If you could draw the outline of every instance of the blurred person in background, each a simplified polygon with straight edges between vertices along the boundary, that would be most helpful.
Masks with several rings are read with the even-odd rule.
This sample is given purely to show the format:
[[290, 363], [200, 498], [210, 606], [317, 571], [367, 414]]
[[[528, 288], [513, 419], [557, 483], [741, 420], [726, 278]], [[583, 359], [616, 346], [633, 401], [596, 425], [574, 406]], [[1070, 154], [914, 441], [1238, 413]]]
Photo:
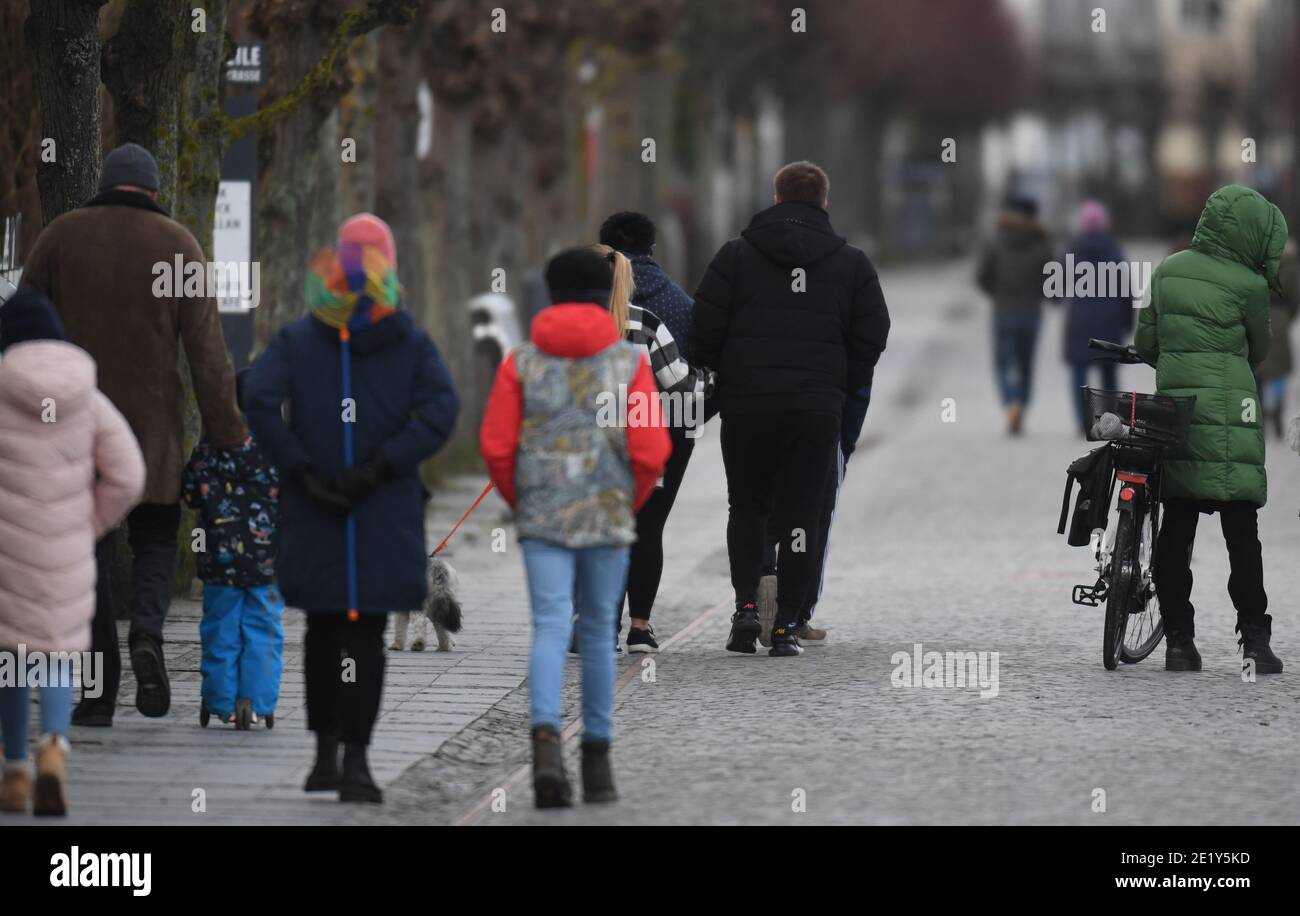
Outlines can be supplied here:
[[1267, 501], [1264, 433], [1256, 405], [1258, 396], [1253, 371], [1265, 358], [1270, 344], [1269, 317], [1270, 292], [1280, 292], [1279, 268], [1288, 228], [1280, 210], [1252, 189], [1230, 184], [1208, 198], [1190, 248], [1166, 257], [1152, 274], [1149, 305], [1140, 312], [1134, 346], [1143, 359], [1155, 366], [1158, 394], [1197, 397], [1186, 443], [1163, 454], [1161, 488], [1162, 522], [1155, 549], [1156, 587], [1166, 635], [1166, 671], [1200, 671], [1202, 662], [1194, 642], [1191, 559], [1199, 515], [1218, 513], [1230, 560], [1229, 594], [1235, 609], [1243, 661], [1260, 674], [1281, 673], [1283, 665], [1270, 648], [1271, 622], [1263, 581], [1262, 550], [1258, 535], [1258, 511]]
[[[96, 388], [96, 364], [84, 350], [63, 341], [63, 329], [47, 298], [33, 290], [22, 290], [0, 308], [0, 526], [0, 652], [79, 653], [91, 648], [91, 622], [95, 615], [95, 542], [117, 523], [139, 499], [145, 487], [145, 463], [126, 420]], [[70, 669], [49, 668], [47, 683], [38, 686], [41, 736], [35, 755], [35, 780], [29, 770], [28, 743], [31, 684], [26, 683], [29, 668], [19, 671], [21, 682], [0, 685], [0, 734], [3, 738], [4, 769], [0, 792], [0, 811], [56, 815], [66, 814], [65, 778], [73, 692]]]
[[1300, 309], [1300, 295], [1296, 289], [1300, 279], [1296, 243], [1289, 239], [1283, 251], [1279, 269], [1279, 289], [1270, 291], [1270, 322], [1271, 342], [1268, 355], [1255, 371], [1263, 415], [1267, 427], [1271, 429], [1275, 437], [1282, 438], [1284, 431], [1284, 417], [1287, 384], [1293, 370], [1293, 352], [1291, 342], [1291, 328]]
[[998, 218], [994, 237], [986, 244], [978, 262], [976, 277], [979, 288], [991, 298], [993, 307], [993, 336], [995, 367], [1001, 400], [1006, 410], [1007, 432], [1018, 436], [1023, 428], [1024, 415], [1031, 397], [1034, 360], [1040, 325], [1045, 279], [1044, 268], [1054, 257], [1046, 232], [1038, 220], [1038, 204], [1033, 198], [1013, 193], [1008, 197]]
[[[104, 160], [95, 198], [55, 219], [39, 235], [26, 263], [20, 285], [42, 291], [51, 300], [71, 342], [87, 351], [97, 364], [99, 388], [126, 418], [144, 454], [148, 477], [143, 498], [125, 521], [132, 558], [128, 653], [137, 684], [136, 707], [143, 716], [162, 717], [169, 711], [171, 695], [163, 651], [163, 627], [175, 586], [180, 515], [184, 389], [178, 366], [178, 344], [183, 345], [201, 421], [214, 447], [238, 447], [248, 435], [236, 403], [234, 370], [226, 348], [216, 302], [210, 295], [185, 295], [180, 277], [175, 277], [173, 295], [159, 296], [157, 265], [206, 265], [207, 258], [195, 237], [159, 203], [159, 169], [151, 152], [130, 142], [112, 151]], [[106, 659], [106, 686], [99, 699], [84, 698], [73, 714], [79, 726], [112, 726], [121, 667], [111, 588], [111, 571], [115, 532], [109, 532], [98, 548], [98, 596], [92, 648]]]
[[[1097, 354], [1087, 348], [1090, 337], [1124, 344], [1133, 327], [1133, 299], [1128, 290], [1103, 290], [1095, 287], [1091, 296], [1071, 296], [1065, 298], [1066, 318], [1063, 336], [1063, 358], [1071, 370], [1071, 392], [1076, 404], [1081, 433], [1086, 437], [1088, 424], [1083, 388], [1088, 384], [1089, 367], [1094, 365], [1100, 371], [1102, 388], [1113, 391], [1117, 386], [1117, 364], [1112, 361], [1094, 361]], [[1066, 256], [1072, 255], [1075, 271], [1082, 264], [1089, 263], [1095, 266], [1094, 276], [1099, 280], [1107, 274], [1101, 269], [1104, 264], [1118, 265], [1125, 262], [1124, 253], [1111, 233], [1109, 212], [1102, 203], [1090, 199], [1081, 205], [1077, 218], [1077, 234], [1067, 248]]]

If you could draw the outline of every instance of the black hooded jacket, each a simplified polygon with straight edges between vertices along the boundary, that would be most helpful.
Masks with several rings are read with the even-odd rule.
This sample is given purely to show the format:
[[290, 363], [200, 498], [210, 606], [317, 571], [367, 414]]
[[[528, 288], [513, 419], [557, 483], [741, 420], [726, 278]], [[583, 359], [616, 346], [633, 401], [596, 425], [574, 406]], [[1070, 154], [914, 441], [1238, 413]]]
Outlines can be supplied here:
[[841, 415], [846, 395], [868, 398], [875, 366], [886, 344], [890, 321], [876, 271], [866, 255], [834, 233], [825, 210], [802, 202], [783, 202], [757, 214], [740, 238], [728, 241], [714, 257], [694, 296], [692, 352], [694, 362], [718, 371], [718, 397], [722, 412], [737, 414], [821, 409]]

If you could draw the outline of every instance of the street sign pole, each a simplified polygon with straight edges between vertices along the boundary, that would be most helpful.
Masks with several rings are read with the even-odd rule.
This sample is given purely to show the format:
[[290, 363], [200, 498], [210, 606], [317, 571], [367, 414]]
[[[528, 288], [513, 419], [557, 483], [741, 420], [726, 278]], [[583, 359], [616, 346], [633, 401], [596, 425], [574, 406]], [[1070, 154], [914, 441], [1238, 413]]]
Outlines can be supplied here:
[[[255, 261], [256, 137], [250, 134], [230, 145], [223, 160], [215, 216], [213, 243], [213, 260], [218, 263], [243, 265], [251, 274]], [[223, 112], [231, 119], [253, 114], [258, 108], [258, 98], [255, 90], [265, 82], [263, 47], [260, 42], [243, 42], [237, 46], [235, 54], [226, 64], [226, 92], [223, 98]], [[226, 289], [218, 301], [223, 332], [232, 361], [237, 370], [249, 364], [254, 342], [252, 309], [257, 304], [240, 296], [240, 289]]]

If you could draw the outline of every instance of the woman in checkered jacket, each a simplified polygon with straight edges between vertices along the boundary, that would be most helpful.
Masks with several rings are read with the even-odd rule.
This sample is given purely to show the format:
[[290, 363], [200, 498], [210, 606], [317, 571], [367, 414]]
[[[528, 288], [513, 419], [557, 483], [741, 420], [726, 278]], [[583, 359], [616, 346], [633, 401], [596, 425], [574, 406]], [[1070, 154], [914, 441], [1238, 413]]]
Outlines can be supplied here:
[[677, 461], [671, 461], [654, 494], [637, 513], [637, 540], [632, 548], [629, 567], [627, 598], [631, 616], [627, 646], [628, 652], [658, 652], [658, 646], [648, 619], [657, 593], [663, 566], [663, 531], [681, 482], [689, 452], [704, 422], [704, 400], [713, 393], [715, 377], [711, 369], [689, 366], [667, 324], [650, 311], [632, 303], [635, 288], [631, 261], [621, 252], [604, 244], [593, 248], [611, 261], [614, 271], [610, 308], [617, 328], [627, 341], [645, 349], [661, 395], [664, 422], [668, 427]]

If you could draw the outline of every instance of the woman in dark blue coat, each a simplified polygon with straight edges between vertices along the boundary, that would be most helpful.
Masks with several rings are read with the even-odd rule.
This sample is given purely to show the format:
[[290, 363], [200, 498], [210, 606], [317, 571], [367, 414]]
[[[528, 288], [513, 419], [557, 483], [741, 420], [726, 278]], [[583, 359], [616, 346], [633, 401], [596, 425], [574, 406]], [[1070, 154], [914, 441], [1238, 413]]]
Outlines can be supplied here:
[[[247, 381], [247, 421], [280, 471], [283, 486], [280, 542], [275, 571], [286, 603], [308, 612], [304, 662], [309, 729], [317, 734], [317, 757], [305, 791], [339, 791], [341, 800], [382, 801], [369, 772], [365, 753], [379, 708], [384, 672], [383, 634], [389, 612], [419, 608], [426, 594], [424, 514], [418, 464], [440, 449], [452, 432], [459, 406], [452, 380], [431, 339], [398, 305], [395, 248], [387, 225], [367, 213], [345, 221], [339, 232], [339, 248], [318, 258], [308, 279], [308, 297], [314, 313], [285, 326], [258, 359]], [[337, 761], [340, 739], [344, 746], [342, 772]]]
[[[1063, 357], [1071, 369], [1071, 386], [1080, 425], [1086, 436], [1087, 428], [1086, 407], [1082, 390], [1088, 383], [1089, 366], [1100, 369], [1102, 389], [1116, 389], [1116, 364], [1112, 361], [1095, 362], [1099, 353], [1088, 348], [1089, 338], [1095, 338], [1124, 343], [1133, 329], [1132, 278], [1129, 290], [1100, 290], [1096, 282], [1108, 273], [1099, 268], [1104, 263], [1118, 264], [1125, 261], [1124, 253], [1109, 231], [1109, 215], [1104, 205], [1096, 201], [1087, 201], [1080, 208], [1078, 219], [1078, 234], [1069, 247], [1066, 255], [1072, 254], [1076, 276], [1081, 264], [1092, 263], [1094, 272], [1093, 295], [1066, 297], [1066, 321], [1063, 339]], [[1128, 295], [1103, 295], [1103, 293], [1128, 293]]]

